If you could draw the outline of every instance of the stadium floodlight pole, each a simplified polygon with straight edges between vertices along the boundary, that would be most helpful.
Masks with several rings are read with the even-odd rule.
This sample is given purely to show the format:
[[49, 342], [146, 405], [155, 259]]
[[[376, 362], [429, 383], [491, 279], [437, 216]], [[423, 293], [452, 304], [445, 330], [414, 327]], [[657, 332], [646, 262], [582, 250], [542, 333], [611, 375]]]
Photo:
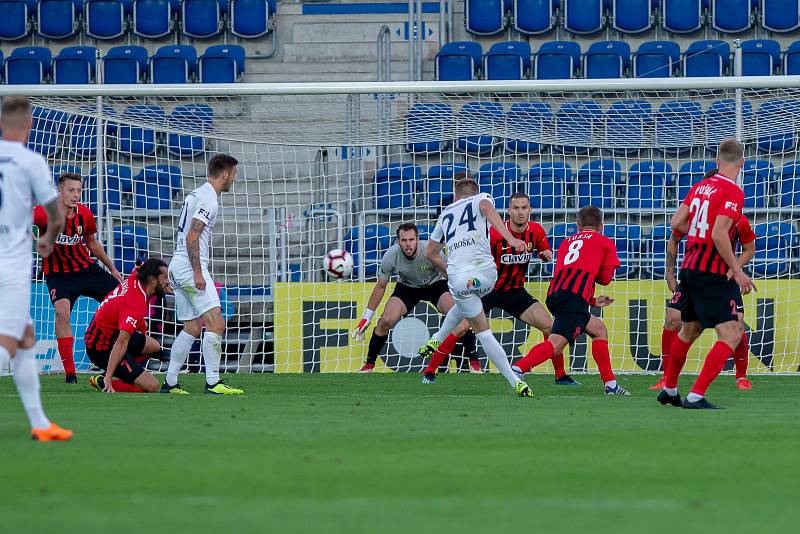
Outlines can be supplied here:
[[[740, 142], [743, 138], [743, 120], [742, 111], [743, 101], [742, 88], [735, 88], [735, 117], [736, 139]], [[733, 39], [734, 55], [734, 76], [742, 76], [742, 56], [741, 39]]]

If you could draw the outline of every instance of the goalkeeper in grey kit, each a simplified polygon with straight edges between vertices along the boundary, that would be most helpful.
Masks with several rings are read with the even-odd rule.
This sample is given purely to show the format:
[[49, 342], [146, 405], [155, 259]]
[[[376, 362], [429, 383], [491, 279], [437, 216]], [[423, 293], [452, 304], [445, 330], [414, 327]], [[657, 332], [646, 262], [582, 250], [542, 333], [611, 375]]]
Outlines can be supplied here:
[[[397, 230], [397, 242], [389, 248], [382, 258], [377, 281], [369, 298], [368, 304], [363, 316], [353, 333], [353, 337], [358, 341], [364, 340], [364, 334], [384, 296], [388, 283], [393, 275], [397, 276], [396, 286], [375, 327], [369, 342], [367, 359], [359, 371], [363, 373], [373, 372], [378, 357], [388, 339], [389, 332], [399, 320], [413, 310], [420, 301], [427, 301], [434, 305], [440, 313], [445, 314], [456, 304], [449, 291], [446, 279], [436, 269], [425, 256], [424, 252], [428, 241], [420, 241], [417, 226], [412, 223], [402, 223]], [[482, 372], [477, 356], [475, 335], [470, 331], [461, 338], [465, 354], [470, 358], [470, 372]]]

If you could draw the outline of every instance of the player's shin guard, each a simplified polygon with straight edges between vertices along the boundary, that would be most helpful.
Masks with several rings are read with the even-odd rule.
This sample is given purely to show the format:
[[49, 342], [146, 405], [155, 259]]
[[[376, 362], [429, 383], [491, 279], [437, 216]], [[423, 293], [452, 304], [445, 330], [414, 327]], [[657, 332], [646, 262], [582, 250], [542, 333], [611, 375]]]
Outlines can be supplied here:
[[378, 356], [383, 348], [387, 342], [388, 338], [388, 334], [383, 336], [378, 335], [373, 329], [372, 335], [369, 342], [368, 348], [368, 352], [366, 360], [367, 363], [375, 364]]
[[674, 389], [678, 387], [678, 380], [686, 360], [691, 344], [682, 340], [680, 336], [676, 336], [670, 350], [670, 356], [667, 371], [665, 375], [665, 388], [670, 389]]
[[76, 374], [73, 351], [74, 343], [74, 337], [64, 337], [62, 338], [57, 338], [57, 347], [60, 359], [61, 359], [65, 374]]
[[705, 360], [702, 370], [691, 389], [691, 393], [702, 397], [705, 396], [706, 390], [723, 369], [726, 362], [733, 354], [733, 350], [725, 343], [721, 341], [717, 341], [712, 348]]
[[507, 381], [513, 386], [518, 380], [510, 365], [506, 356], [505, 352], [490, 330], [475, 334], [476, 337], [488, 357], [494, 364]]
[[203, 337], [202, 346], [202, 352], [206, 370], [206, 381], [209, 386], [213, 386], [219, 382], [219, 371], [221, 356], [222, 344], [222, 337], [218, 334], [206, 331]]
[[14, 374], [13, 378], [26, 413], [33, 429], [41, 429], [50, 427], [50, 422], [44, 414], [40, 396], [40, 386], [38, 370], [33, 349], [18, 349], [15, 357], [11, 359], [11, 367]]
[[591, 349], [592, 356], [598, 368], [602, 381], [606, 384], [615, 380], [615, 376], [612, 369], [608, 345], [608, 341], [604, 339], [596, 339], [592, 341]]
[[459, 338], [452, 334], [450, 334], [440, 345], [431, 357], [427, 367], [423, 372], [436, 374], [438, 368], [445, 362], [452, 352], [453, 349]]
[[737, 348], [734, 352], [733, 355], [735, 367], [736, 379], [746, 378], [748, 366], [749, 346], [748, 338], [746, 332], [742, 332], [742, 338]]
[[678, 332], [664, 328], [662, 332], [661, 343], [662, 365], [662, 371], [665, 375], [668, 368], [671, 350], [675, 339], [677, 338]]
[[190, 351], [197, 338], [190, 335], [184, 330], [176, 338], [171, 349], [168, 369], [166, 375], [165, 381], [170, 386], [175, 386], [178, 381], [178, 374], [187, 360]]
[[549, 341], [545, 341], [530, 349], [528, 353], [514, 364], [523, 374], [529, 372], [534, 367], [554, 357], [554, 347]]

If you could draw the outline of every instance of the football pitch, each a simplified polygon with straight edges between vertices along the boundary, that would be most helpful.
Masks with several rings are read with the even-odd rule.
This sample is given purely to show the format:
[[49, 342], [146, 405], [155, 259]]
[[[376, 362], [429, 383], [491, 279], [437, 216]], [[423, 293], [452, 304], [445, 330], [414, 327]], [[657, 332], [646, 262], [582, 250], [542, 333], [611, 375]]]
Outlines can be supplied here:
[[243, 397], [213, 397], [202, 394], [202, 376], [181, 377], [192, 396], [101, 394], [88, 388], [85, 375], [77, 387], [64, 384], [62, 376], [43, 377], [43, 398], [48, 416], [77, 434], [69, 443], [36, 443], [28, 440], [28, 426], [10, 377], [0, 378], [0, 532], [272, 532], [279, 533], [648, 532], [796, 532], [800, 517], [800, 377], [753, 377], [753, 391], [736, 391], [732, 376], [720, 376], [708, 396], [727, 409], [718, 411], [689, 411], [658, 405], [647, 387], [656, 380], [651, 376], [622, 376], [620, 382], [635, 396], [604, 398], [598, 376], [576, 376], [582, 387], [558, 387], [545, 375], [529, 377], [536, 395], [533, 399], [517, 399], [499, 375], [441, 375], [435, 386], [421, 386], [418, 374], [352, 375], [229, 375], [228, 381], [247, 390]]

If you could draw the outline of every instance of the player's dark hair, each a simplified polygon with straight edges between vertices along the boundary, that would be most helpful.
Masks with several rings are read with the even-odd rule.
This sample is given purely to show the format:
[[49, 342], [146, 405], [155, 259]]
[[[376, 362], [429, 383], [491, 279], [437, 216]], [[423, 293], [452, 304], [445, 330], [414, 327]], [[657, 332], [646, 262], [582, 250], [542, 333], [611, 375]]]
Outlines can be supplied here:
[[136, 264], [136, 275], [138, 280], [143, 284], [151, 277], [157, 278], [160, 274], [161, 269], [169, 267], [163, 260], [156, 258], [149, 258], [145, 260], [137, 259]]
[[714, 176], [718, 174], [719, 170], [717, 167], [714, 167], [710, 169], [704, 174], [703, 179], [706, 179]]
[[467, 179], [472, 178], [470, 173], [469, 170], [459, 170], [459, 171], [453, 173], [453, 182], [457, 182], [463, 179]]
[[70, 180], [79, 182], [83, 183], [83, 179], [80, 174], [74, 173], [62, 173], [58, 179], [58, 184], [59, 186], [65, 182]]
[[580, 228], [587, 227], [598, 228], [602, 225], [603, 219], [603, 215], [601, 210], [594, 206], [585, 206], [579, 210], [577, 217], [577, 223]]
[[209, 161], [207, 169], [208, 176], [213, 177], [217, 177], [220, 173], [231, 170], [238, 164], [238, 160], [230, 155], [222, 154], [215, 154]]
[[401, 231], [414, 231], [417, 236], [419, 235], [419, 230], [415, 223], [411, 222], [406, 222], [401, 224], [397, 227], [396, 234], [398, 239]]
[[457, 181], [454, 186], [454, 192], [456, 196], [463, 197], [469, 195], [474, 195], [478, 193], [479, 187], [476, 181], [470, 178], [464, 178]]
[[524, 199], [530, 202], [530, 197], [525, 193], [521, 191], [518, 191], [511, 195], [509, 202], [515, 199]]

